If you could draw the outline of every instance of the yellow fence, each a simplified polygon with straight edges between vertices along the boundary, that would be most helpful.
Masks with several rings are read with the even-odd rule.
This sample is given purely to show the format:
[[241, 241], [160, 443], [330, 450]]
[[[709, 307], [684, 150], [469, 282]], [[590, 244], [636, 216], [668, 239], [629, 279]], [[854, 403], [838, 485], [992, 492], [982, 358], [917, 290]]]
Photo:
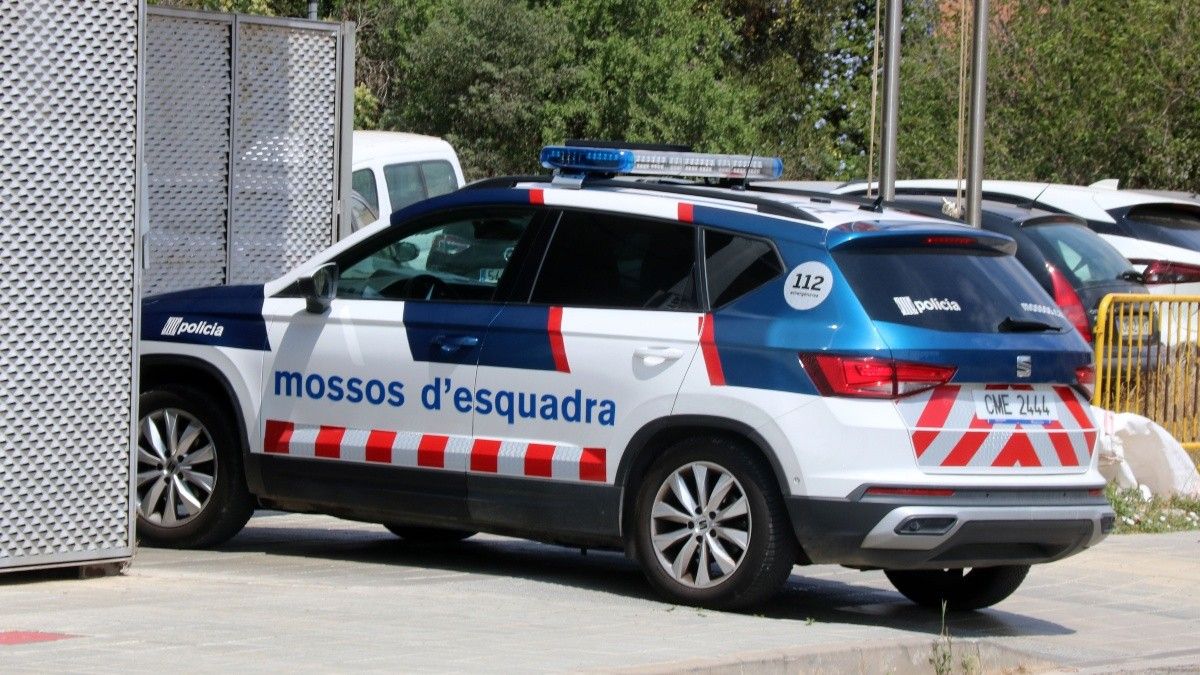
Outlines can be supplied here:
[[1132, 412], [1150, 418], [1165, 428], [1194, 455], [1200, 447], [1200, 296], [1174, 296], [1139, 294], [1112, 294], [1102, 299], [1095, 328], [1095, 356], [1096, 378], [1093, 403], [1099, 407], [1119, 412]]

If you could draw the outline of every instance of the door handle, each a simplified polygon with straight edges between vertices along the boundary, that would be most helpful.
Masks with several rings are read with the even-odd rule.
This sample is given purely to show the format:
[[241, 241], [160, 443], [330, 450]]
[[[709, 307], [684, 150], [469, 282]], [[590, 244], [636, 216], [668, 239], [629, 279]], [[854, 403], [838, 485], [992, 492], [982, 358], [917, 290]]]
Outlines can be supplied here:
[[460, 336], [456, 336], [438, 335], [433, 339], [433, 343], [439, 346], [442, 353], [453, 353], [458, 351], [463, 348], [472, 348], [478, 346], [479, 342], [479, 338], [475, 336], [464, 335]]
[[637, 347], [634, 352], [635, 357], [642, 359], [644, 365], [651, 367], [657, 366], [662, 364], [669, 360], [677, 360], [683, 356], [683, 351], [676, 348], [657, 346]]

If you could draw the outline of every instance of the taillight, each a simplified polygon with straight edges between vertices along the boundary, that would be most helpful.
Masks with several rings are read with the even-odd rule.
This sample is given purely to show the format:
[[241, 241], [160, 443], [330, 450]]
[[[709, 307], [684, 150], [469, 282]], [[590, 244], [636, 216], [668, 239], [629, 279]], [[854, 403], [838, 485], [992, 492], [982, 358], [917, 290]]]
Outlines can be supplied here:
[[1158, 260], [1149, 261], [1143, 275], [1143, 282], [1148, 285], [1161, 284], [1171, 284], [1200, 282], [1200, 266], [1186, 264], [1175, 262]]
[[956, 371], [956, 367], [905, 362], [873, 357], [857, 357], [823, 354], [800, 354], [800, 361], [822, 395], [868, 398], [891, 398], [905, 396], [936, 387], [949, 381]]
[[1092, 336], [1085, 308], [1079, 296], [1060, 270], [1047, 262], [1046, 266], [1052, 280], [1054, 299], [1056, 303], [1062, 310], [1066, 319], [1077, 329], [1087, 342], [1092, 342]]
[[1075, 372], [1076, 383], [1078, 387], [1084, 391], [1089, 399], [1092, 397], [1094, 391], [1095, 377], [1095, 370], [1092, 364], [1078, 367]]

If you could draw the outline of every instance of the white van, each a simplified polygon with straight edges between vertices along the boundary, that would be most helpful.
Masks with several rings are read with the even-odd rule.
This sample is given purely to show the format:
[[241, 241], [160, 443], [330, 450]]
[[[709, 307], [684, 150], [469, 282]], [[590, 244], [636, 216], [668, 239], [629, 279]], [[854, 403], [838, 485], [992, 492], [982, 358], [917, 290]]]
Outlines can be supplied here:
[[353, 200], [352, 205], [352, 232], [383, 218], [388, 218], [391, 213], [420, 200], [454, 191], [466, 183], [455, 149], [447, 142], [436, 137], [400, 132], [354, 130], [353, 134], [352, 177]]

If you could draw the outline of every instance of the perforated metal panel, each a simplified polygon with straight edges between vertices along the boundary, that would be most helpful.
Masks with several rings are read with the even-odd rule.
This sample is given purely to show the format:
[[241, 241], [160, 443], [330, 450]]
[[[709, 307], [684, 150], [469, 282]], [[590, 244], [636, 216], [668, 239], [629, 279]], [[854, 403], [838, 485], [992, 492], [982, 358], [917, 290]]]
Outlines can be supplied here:
[[220, 284], [226, 280], [226, 228], [229, 193], [231, 62], [231, 22], [168, 17], [151, 14], [147, 19], [146, 106], [145, 159], [148, 168], [150, 264], [143, 279], [147, 293]]
[[230, 283], [260, 282], [274, 277], [332, 244], [333, 238], [332, 214], [335, 195], [335, 142], [338, 86], [336, 34], [266, 25], [242, 24], [238, 39], [238, 104], [236, 121]]
[[130, 486], [137, 273], [136, 269], [138, 48], [139, 7], [137, 0], [8, 0], [0, 11], [0, 167], [0, 246], [3, 252], [0, 302], [0, 570], [129, 557], [132, 541]]
[[332, 243], [341, 209], [342, 173], [350, 158], [342, 156], [344, 107], [352, 84], [352, 25], [191, 11], [151, 7], [148, 28], [146, 151], [149, 179], [150, 264], [144, 291], [150, 293], [223, 283], [255, 283], [274, 278]]

